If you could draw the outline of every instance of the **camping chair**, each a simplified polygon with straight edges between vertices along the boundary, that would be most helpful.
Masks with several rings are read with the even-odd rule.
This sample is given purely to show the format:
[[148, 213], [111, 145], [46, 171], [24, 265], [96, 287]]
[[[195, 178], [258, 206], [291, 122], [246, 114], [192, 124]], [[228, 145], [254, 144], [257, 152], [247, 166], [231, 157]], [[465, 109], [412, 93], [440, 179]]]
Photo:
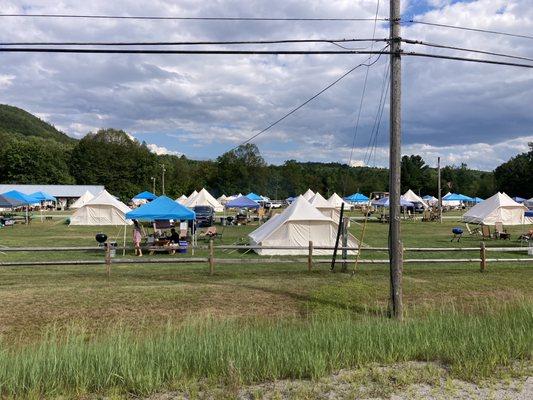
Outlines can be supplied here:
[[510, 240], [510, 235], [503, 227], [503, 223], [501, 222], [496, 222], [495, 225], [495, 230], [494, 234], [495, 238], [506, 240]]
[[529, 232], [527, 233], [525, 233], [519, 236], [518, 239], [520, 241], [520, 245], [523, 246], [523, 245], [528, 246], [530, 245], [530, 242], [533, 243], [533, 230], [529, 230]]
[[217, 239], [221, 240], [222, 236], [222, 233], [218, 233], [217, 230], [216, 226], [212, 226], [208, 228], [207, 229], [207, 230], [198, 235], [205, 238], [203, 239], [207, 242], [213, 239]]
[[471, 228], [467, 222], [466, 224], [466, 228], [470, 236], [481, 235], [481, 232], [479, 227]]
[[482, 238], [483, 240], [492, 238], [490, 230], [490, 227], [487, 225], [482, 225], [481, 228]]

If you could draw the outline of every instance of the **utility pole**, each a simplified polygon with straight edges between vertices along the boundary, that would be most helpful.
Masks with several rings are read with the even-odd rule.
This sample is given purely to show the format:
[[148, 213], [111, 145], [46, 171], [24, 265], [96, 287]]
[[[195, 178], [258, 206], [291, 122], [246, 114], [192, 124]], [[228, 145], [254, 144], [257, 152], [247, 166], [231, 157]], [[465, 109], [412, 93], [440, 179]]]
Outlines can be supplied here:
[[400, 321], [403, 317], [402, 290], [403, 256], [403, 246], [401, 240], [401, 211], [400, 206], [401, 184], [401, 55], [400, 0], [390, 0], [390, 7], [390, 108], [390, 144], [389, 169], [390, 173], [389, 186], [390, 195], [389, 200], [390, 211], [389, 234], [389, 248], [391, 291], [391, 316]]
[[152, 190], [153, 188], [152, 193], [155, 195], [156, 194], [155, 191], [156, 178], [155, 177], [151, 177], [152, 185]]
[[438, 207], [439, 217], [439, 221], [442, 225], [442, 199], [441, 180], [441, 170], [440, 157], [438, 157]]
[[162, 195], [165, 195], [165, 175], [166, 169], [164, 164], [161, 164], [162, 170]]

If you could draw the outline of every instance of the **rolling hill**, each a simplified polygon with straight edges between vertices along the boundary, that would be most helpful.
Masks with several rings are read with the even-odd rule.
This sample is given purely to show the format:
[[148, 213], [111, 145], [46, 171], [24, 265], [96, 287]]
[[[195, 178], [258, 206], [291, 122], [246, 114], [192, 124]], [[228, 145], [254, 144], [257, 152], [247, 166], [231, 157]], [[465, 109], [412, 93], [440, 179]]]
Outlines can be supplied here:
[[67, 144], [75, 142], [75, 140], [64, 133], [58, 130], [52, 125], [44, 121], [24, 110], [10, 105], [0, 104], [0, 133], [15, 134], [25, 136], [34, 136], [46, 139], [50, 139]]

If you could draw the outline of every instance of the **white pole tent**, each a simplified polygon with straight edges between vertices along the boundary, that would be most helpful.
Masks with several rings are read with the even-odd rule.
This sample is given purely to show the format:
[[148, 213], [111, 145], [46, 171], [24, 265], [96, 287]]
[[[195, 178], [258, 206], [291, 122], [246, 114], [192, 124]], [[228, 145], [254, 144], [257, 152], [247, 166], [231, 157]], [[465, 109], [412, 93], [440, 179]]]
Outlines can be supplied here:
[[524, 205], [530, 209], [531, 210], [533, 210], [533, 197], [529, 199], [524, 202]]
[[125, 218], [125, 213], [132, 211], [129, 207], [104, 190], [75, 212], [70, 219], [70, 225], [87, 225], [92, 226], [109, 225], [116, 226], [129, 224], [133, 223]]
[[469, 223], [474, 223], [486, 225], [495, 225], [495, 223], [500, 222], [504, 225], [521, 225], [525, 223], [525, 212], [528, 209], [524, 205], [516, 202], [510, 198], [507, 194], [499, 192], [486, 200], [478, 204], [473, 207], [463, 215], [463, 221]]
[[217, 197], [217, 201], [221, 204], [224, 205], [229, 201], [227, 196], [224, 194], [222, 194], [218, 199]]
[[341, 206], [344, 202], [344, 206], [345, 210], [350, 210], [352, 207], [352, 205], [343, 200], [336, 192], [332, 194], [328, 200], [329, 203], [333, 206], [340, 210]]
[[403, 196], [402, 196], [404, 200], [415, 203], [419, 203], [423, 205], [424, 208], [429, 208], [429, 205], [421, 197], [417, 195], [410, 189], [408, 189]]
[[328, 202], [321, 194], [317, 192], [309, 201], [311, 205], [318, 209], [321, 213], [335, 221], [339, 221], [340, 215], [338, 209], [333, 205]]
[[92, 193], [87, 190], [84, 194], [75, 201], [69, 208], [74, 209], [78, 209], [80, 208], [95, 197]]
[[[290, 206], [277, 216], [269, 220], [248, 235], [253, 246], [302, 246], [302, 249], [254, 249], [259, 255], [301, 255], [308, 254], [309, 241], [313, 241], [313, 246], [321, 246], [334, 247], [338, 229], [338, 224], [330, 218], [324, 215], [307, 201], [303, 196], [299, 196]], [[358, 240], [352, 235], [348, 235], [348, 247], [358, 247]], [[313, 254], [324, 255], [331, 255], [334, 250], [321, 250], [315, 249]], [[354, 249], [350, 254], [357, 254]]]
[[304, 198], [309, 201], [315, 194], [309, 187], [308, 189], [303, 195]]
[[209, 206], [213, 208], [217, 212], [224, 212], [224, 206], [217, 201], [205, 188], [201, 188], [203, 189], [194, 196], [191, 195], [184, 205], [189, 208], [193, 208], [196, 206]]
[[175, 200], [177, 202], [183, 205], [187, 200], [188, 198], [186, 197], [188, 196], [182, 195], [180, 197]]

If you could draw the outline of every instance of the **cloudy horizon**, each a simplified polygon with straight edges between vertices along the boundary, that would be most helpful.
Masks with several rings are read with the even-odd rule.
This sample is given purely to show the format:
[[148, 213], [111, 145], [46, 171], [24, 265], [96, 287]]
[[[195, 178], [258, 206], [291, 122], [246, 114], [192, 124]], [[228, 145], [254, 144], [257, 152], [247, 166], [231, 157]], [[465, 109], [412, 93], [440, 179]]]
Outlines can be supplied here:
[[[309, 98], [369, 56], [361, 55], [238, 55], [109, 55], [4, 53], [0, 69], [0, 102], [22, 108], [53, 124], [65, 133], [77, 138], [101, 128], [123, 129], [141, 141], [146, 141], [155, 154], [183, 154], [192, 159], [212, 159], [239, 144]], [[433, 167], [439, 155], [445, 165], [467, 164], [471, 168], [490, 170], [518, 153], [525, 152], [533, 138], [533, 114], [530, 110], [533, 76], [531, 69], [404, 56], [403, 61], [403, 154], [419, 154]], [[350, 163], [354, 165], [388, 166], [388, 104], [384, 107], [379, 133], [375, 139], [372, 135], [389, 59], [384, 56], [368, 69], [368, 80], [354, 150], [352, 146], [366, 68], [359, 68], [336, 85], [254, 141], [268, 162], [278, 164], [288, 160]], [[275, 22], [88, 20], [28, 18], [3, 18], [0, 27], [3, 42], [26, 41], [118, 41], [249, 40], [320, 38], [335, 39], [372, 37], [373, 22]], [[345, 1], [296, 0], [199, 2], [188, 0], [171, 2], [160, 0], [144, 4], [123, 0], [113, 2], [97, 1], [83, 3], [67, 0], [61, 2], [0, 0], [2, 13], [42, 13], [128, 15], [323, 17], [374, 18], [377, 0]], [[403, 0], [403, 18], [524, 34], [533, 31], [533, 9], [527, 0]], [[533, 57], [533, 40], [411, 24], [402, 27], [402, 37], [435, 43]], [[477, 54], [406, 45], [404, 50], [480, 58], [496, 58]], [[290, 45], [290, 49], [339, 49], [331, 44]], [[388, 25], [377, 22], [375, 38], [388, 37]], [[388, 17], [388, 2], [381, 1], [378, 15]], [[347, 47], [366, 47], [370, 44], [350, 43]], [[373, 49], [380, 50], [384, 44], [376, 42]], [[277, 45], [267, 49], [289, 47]]]

